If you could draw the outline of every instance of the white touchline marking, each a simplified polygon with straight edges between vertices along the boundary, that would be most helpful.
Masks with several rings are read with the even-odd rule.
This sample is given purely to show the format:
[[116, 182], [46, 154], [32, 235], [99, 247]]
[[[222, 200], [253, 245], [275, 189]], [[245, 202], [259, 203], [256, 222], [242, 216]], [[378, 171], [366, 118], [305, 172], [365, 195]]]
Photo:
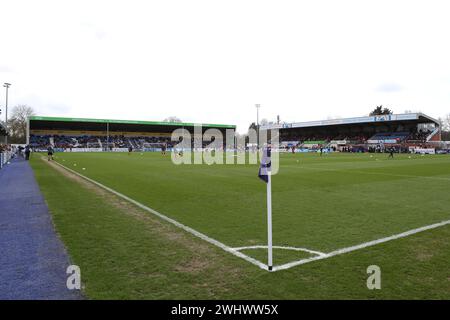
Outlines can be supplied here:
[[181, 223], [162, 214], [157, 211], [146, 206], [129, 197], [118, 192], [102, 184], [79, 173], [57, 162], [54, 162], [65, 169], [90, 182], [124, 199], [146, 211], [151, 213], [168, 222], [190, 233], [195, 236], [216, 246], [224, 250], [257, 266], [262, 269], [267, 270], [268, 266], [265, 264], [232, 248], [189, 227]]
[[379, 239], [367, 242], [357, 245], [345, 248], [343, 248], [327, 253], [323, 255], [300, 260], [273, 267], [273, 271], [285, 270], [296, 266], [308, 263], [313, 261], [331, 258], [331, 257], [358, 250], [393, 240], [406, 237], [417, 233], [444, 226], [450, 224], [450, 220], [446, 220], [441, 222], [426, 226], [410, 230], [402, 233]]
[[[304, 248], [287, 246], [271, 246], [275, 249], [280, 249], [298, 251], [308, 252], [309, 253], [320, 256], [326, 255], [325, 253], [317, 251]], [[238, 247], [232, 249], [239, 251], [242, 250], [261, 249], [266, 249], [269, 247], [266, 245], [255, 245], [254, 246], [250, 246]]]

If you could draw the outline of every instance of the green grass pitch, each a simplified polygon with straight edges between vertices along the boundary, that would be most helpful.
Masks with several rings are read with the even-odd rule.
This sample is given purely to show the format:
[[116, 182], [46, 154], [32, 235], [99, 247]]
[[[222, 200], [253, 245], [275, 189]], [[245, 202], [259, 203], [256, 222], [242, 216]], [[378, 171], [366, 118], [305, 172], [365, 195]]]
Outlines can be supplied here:
[[[156, 218], [145, 222], [125, 213], [123, 208], [113, 204], [49, 166], [35, 154], [32, 164], [39, 183], [52, 212], [56, 226], [74, 262], [81, 266], [86, 295], [91, 298], [271, 298], [277, 299], [344, 298], [450, 298], [450, 277], [448, 263], [450, 256], [450, 225], [338, 256], [270, 273], [213, 246]], [[273, 245], [304, 248], [325, 253], [371, 241], [450, 219], [450, 157], [443, 155], [398, 155], [389, 160], [385, 154], [335, 154], [321, 156], [317, 154], [280, 154], [280, 172], [273, 177]], [[257, 178], [258, 165], [173, 165], [169, 155], [136, 152], [130, 155], [126, 153], [57, 153], [58, 162], [230, 247], [266, 245], [266, 185]], [[305, 251], [274, 249], [274, 264], [279, 265], [315, 256]], [[366, 268], [374, 263], [382, 269], [383, 289], [374, 291], [366, 288]], [[266, 249], [246, 249], [244, 253], [266, 264]]]

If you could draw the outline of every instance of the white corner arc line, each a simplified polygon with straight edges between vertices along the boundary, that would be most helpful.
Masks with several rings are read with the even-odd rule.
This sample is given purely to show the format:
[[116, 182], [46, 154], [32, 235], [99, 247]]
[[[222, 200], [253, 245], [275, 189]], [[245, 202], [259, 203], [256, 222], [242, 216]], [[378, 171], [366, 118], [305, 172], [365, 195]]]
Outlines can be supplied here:
[[79, 173], [55, 161], [56, 164], [62, 167], [72, 173], [102, 188], [129, 202], [146, 211], [151, 213], [168, 222], [203, 240], [216, 246], [224, 250], [257, 266], [262, 269], [267, 270], [268, 266], [265, 264], [232, 248], [210, 237], [175, 220], [164, 215], [153, 209], [146, 206], [141, 203], [102, 184]]
[[288, 269], [300, 265], [308, 263], [313, 261], [325, 259], [335, 256], [365, 248], [386, 242], [402, 238], [418, 233], [437, 228], [450, 224], [450, 220], [446, 220], [441, 222], [426, 226], [410, 230], [402, 233], [379, 239], [359, 244], [354, 246], [343, 248], [327, 253], [323, 255], [300, 260], [273, 267], [273, 271], [278, 271]]
[[[275, 249], [289, 250], [296, 251], [301, 251], [313, 254], [319, 256], [323, 256], [327, 254], [325, 253], [305, 248], [286, 246], [271, 246]], [[255, 245], [253, 246], [248, 246], [232, 248], [235, 250], [238, 251], [244, 250], [259, 249], [266, 249], [269, 247], [266, 245]]]

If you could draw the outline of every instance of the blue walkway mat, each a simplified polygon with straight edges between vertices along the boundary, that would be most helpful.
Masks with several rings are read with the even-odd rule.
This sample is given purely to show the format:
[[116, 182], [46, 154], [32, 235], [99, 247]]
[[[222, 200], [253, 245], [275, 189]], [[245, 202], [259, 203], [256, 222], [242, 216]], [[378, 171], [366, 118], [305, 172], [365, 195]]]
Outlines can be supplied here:
[[48, 208], [40, 191], [29, 163], [21, 159], [16, 159], [0, 170], [0, 300], [13, 299], [82, 299], [82, 296], [78, 290], [69, 290], [66, 286], [67, 276], [66, 269], [71, 264], [64, 246], [55, 231]]

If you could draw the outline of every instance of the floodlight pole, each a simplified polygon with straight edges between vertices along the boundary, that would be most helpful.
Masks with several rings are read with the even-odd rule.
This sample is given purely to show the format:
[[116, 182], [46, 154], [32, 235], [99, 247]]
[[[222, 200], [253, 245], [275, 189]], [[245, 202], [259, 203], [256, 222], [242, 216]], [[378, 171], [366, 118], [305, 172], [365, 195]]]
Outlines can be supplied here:
[[257, 115], [257, 120], [256, 124], [257, 130], [257, 148], [259, 151], [259, 112], [260, 104], [256, 104], [255, 107], [256, 105]]
[[10, 83], [4, 83], [3, 85], [6, 89], [6, 94], [5, 111], [5, 126], [6, 132], [5, 143], [7, 146], [8, 142], [8, 90], [11, 85]]

